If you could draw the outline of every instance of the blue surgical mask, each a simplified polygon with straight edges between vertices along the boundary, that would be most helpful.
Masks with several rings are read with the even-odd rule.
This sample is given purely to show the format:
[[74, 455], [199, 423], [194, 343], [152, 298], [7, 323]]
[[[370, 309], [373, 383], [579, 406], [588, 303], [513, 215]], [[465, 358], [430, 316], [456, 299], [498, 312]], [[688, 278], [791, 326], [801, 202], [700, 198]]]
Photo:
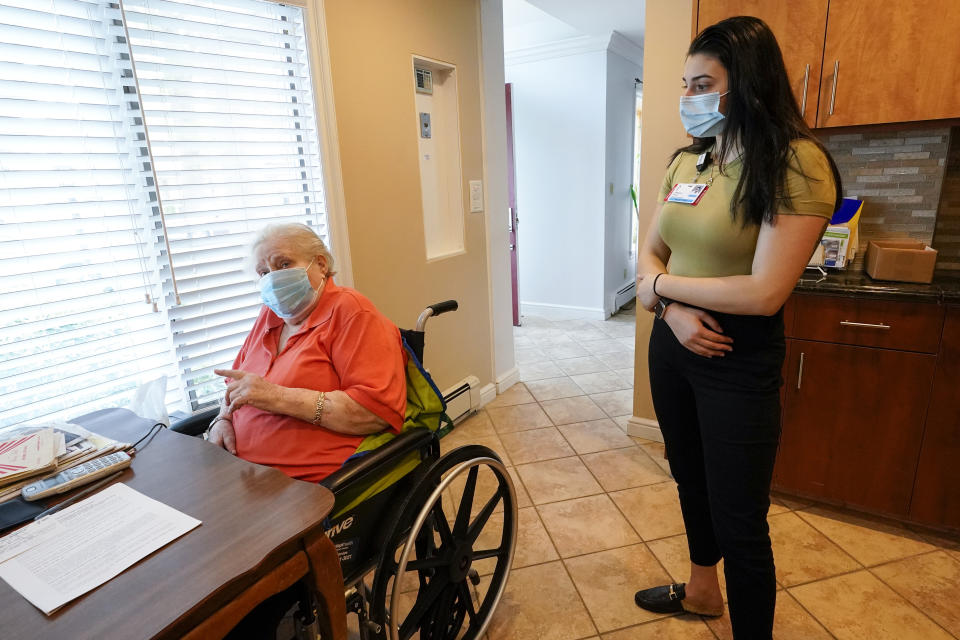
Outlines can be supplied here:
[[291, 319], [304, 312], [316, 299], [317, 292], [310, 282], [307, 272], [313, 261], [306, 268], [296, 267], [272, 271], [263, 275], [259, 282], [259, 286], [262, 302], [282, 319]]
[[713, 137], [723, 132], [725, 125], [725, 117], [719, 110], [720, 97], [727, 95], [728, 91], [722, 94], [714, 92], [693, 96], [681, 96], [679, 108], [680, 117], [686, 131], [692, 136], [698, 138]]

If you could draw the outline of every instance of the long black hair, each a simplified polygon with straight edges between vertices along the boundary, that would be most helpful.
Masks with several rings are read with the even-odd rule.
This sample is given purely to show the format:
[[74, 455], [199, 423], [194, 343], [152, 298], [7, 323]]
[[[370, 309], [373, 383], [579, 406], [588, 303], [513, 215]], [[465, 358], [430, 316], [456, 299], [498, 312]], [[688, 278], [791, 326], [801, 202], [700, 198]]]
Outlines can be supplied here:
[[[805, 123], [790, 87], [780, 48], [770, 28], [760, 18], [740, 16], [724, 20], [706, 28], [691, 43], [687, 55], [701, 54], [716, 58], [728, 72], [728, 85], [726, 123], [720, 147], [714, 153], [716, 158], [724, 158], [732, 145], [739, 144], [742, 151], [742, 173], [731, 202], [731, 214], [736, 218], [738, 209], [743, 208], [743, 225], [772, 223], [776, 212], [782, 205], [791, 208], [790, 198], [784, 187], [788, 169], [803, 171], [795, 160], [791, 142], [800, 139], [810, 140], [820, 148], [829, 162], [836, 185], [835, 211], [842, 199], [841, 181], [837, 166], [825, 148]], [[673, 155], [671, 162], [682, 152], [702, 153], [715, 144], [716, 138], [695, 138], [692, 145], [677, 150]]]

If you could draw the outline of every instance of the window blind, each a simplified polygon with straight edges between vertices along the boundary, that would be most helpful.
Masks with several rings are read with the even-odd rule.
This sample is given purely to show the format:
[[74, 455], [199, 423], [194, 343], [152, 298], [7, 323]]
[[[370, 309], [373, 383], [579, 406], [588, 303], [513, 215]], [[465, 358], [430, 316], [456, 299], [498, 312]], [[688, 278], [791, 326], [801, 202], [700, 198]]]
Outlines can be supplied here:
[[259, 0], [125, 0], [123, 4], [163, 207], [172, 263], [182, 303], [174, 307], [169, 278], [163, 280], [170, 311], [170, 324], [187, 401], [194, 410], [216, 401], [224, 386], [212, 373], [214, 368], [230, 366], [261, 305], [251, 273], [243, 268], [253, 234], [267, 223], [300, 221], [313, 227], [329, 245], [323, 198], [319, 143], [310, 78], [309, 57], [302, 9]]
[[74, 415], [105, 406], [123, 404], [130, 391], [145, 380], [176, 373], [166, 316], [146, 301], [160, 294], [158, 262], [152, 251], [144, 205], [152, 198], [138, 166], [138, 138], [143, 136], [142, 124], [129, 114], [126, 87], [132, 72], [119, 21], [121, 11], [105, 2], [78, 0], [0, 0], [0, 398], [0, 426], [69, 412]]
[[[67, 417], [106, 406], [122, 406], [137, 386], [159, 376], [168, 376], [167, 410], [195, 411], [216, 402], [224, 386], [211, 370], [231, 364], [261, 305], [251, 273], [243, 269], [251, 238], [266, 223], [296, 221], [310, 225], [329, 243], [322, 187], [322, 174], [303, 10], [263, 0], [0, 0], [0, 399], [0, 426], [43, 417]], [[174, 296], [173, 275], [180, 295]]]

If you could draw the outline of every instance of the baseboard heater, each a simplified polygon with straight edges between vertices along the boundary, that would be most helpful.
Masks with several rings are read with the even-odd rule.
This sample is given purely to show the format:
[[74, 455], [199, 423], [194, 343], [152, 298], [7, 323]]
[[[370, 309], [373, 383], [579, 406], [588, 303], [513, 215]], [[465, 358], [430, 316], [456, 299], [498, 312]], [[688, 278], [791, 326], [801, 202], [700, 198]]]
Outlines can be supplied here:
[[479, 406], [480, 398], [479, 379], [473, 376], [469, 376], [442, 393], [447, 406], [447, 414], [455, 424], [460, 422], [474, 413]]
[[615, 313], [625, 304], [634, 298], [636, 294], [636, 282], [632, 281], [624, 286], [616, 292], [613, 312]]

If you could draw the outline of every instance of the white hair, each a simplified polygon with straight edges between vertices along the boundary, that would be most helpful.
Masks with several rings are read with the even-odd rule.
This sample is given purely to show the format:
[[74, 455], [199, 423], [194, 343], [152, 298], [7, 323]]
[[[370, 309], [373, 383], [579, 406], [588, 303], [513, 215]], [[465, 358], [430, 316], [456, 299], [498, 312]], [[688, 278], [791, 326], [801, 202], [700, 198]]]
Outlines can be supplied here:
[[311, 227], [301, 223], [278, 223], [267, 225], [260, 230], [250, 246], [249, 257], [250, 266], [255, 269], [254, 263], [257, 250], [261, 244], [269, 239], [281, 239], [285, 241], [290, 251], [300, 258], [310, 260], [321, 254], [326, 260], [328, 276], [335, 275], [334, 258], [323, 241]]

